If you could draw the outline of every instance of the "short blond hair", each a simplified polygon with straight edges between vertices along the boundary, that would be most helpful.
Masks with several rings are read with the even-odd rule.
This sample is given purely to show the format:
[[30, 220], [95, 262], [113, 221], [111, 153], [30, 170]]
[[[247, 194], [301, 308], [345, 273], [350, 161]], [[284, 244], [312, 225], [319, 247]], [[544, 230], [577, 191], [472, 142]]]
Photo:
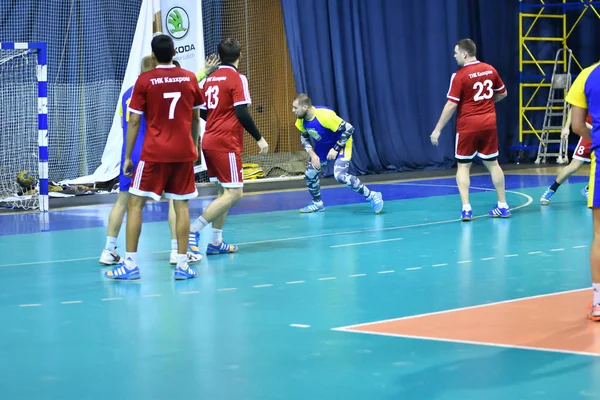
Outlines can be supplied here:
[[305, 93], [301, 93], [297, 95], [295, 99], [297, 101], [299, 105], [304, 106], [312, 106], [312, 101], [310, 97], [306, 94]]
[[151, 56], [146, 56], [142, 58], [141, 67], [141, 73], [143, 73], [151, 70], [155, 68], [156, 67], [156, 63], [155, 59]]

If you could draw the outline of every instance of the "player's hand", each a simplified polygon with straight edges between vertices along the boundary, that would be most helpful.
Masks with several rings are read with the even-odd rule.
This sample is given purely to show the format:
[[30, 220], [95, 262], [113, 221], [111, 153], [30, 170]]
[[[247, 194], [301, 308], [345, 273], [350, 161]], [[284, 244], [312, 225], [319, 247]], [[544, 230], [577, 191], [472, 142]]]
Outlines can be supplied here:
[[564, 127], [563, 126], [561, 133], [561, 137], [564, 138], [569, 136], [570, 130], [568, 126]]
[[339, 152], [332, 148], [328, 153], [327, 156], [327, 160], [334, 160], [338, 157], [339, 153]]
[[321, 168], [320, 159], [318, 155], [314, 154], [315, 155], [311, 155], [311, 163], [313, 167], [314, 168], [318, 170]]
[[268, 148], [269, 146], [263, 136], [257, 143], [260, 149], [259, 155], [260, 154], [264, 154], [268, 153]]
[[205, 66], [207, 75], [208, 75], [215, 71], [218, 67], [220, 63], [220, 62], [217, 55], [213, 54], [212, 54], [206, 58], [205, 62]]
[[434, 130], [430, 136], [431, 143], [435, 146], [437, 146], [439, 142], [438, 141], [439, 138], [441, 134], [441, 131], [437, 130]]
[[133, 167], [134, 165], [132, 160], [130, 159], [132, 158], [126, 158], [123, 163], [122, 168], [123, 174], [128, 177], [132, 177]]

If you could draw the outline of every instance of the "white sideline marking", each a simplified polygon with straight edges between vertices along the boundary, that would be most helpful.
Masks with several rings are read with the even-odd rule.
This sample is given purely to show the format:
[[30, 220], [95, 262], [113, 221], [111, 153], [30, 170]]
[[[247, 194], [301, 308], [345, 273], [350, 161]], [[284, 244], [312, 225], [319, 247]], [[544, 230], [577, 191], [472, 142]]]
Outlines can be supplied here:
[[550, 249], [551, 252], [556, 252], [563, 251], [566, 249], [562, 248], [556, 248], [554, 249]]
[[122, 300], [122, 298], [120, 297], [114, 297], [112, 298], [102, 298], [101, 301], [115, 301]]
[[275, 285], [271, 284], [262, 284], [260, 285], [254, 285], [253, 288], [256, 288], [271, 287]]
[[200, 291], [181, 291], [183, 292], [178, 292], [183, 295], [196, 294], [200, 293]]
[[517, 257], [520, 255], [518, 254], [510, 254], [503, 256], [507, 258], [513, 257]]
[[461, 260], [463, 261], [459, 261], [458, 264], [463, 264], [470, 263], [473, 261], [471, 260]]
[[309, 328], [310, 326], [311, 325], [301, 324], [290, 324], [291, 327], [304, 328]]
[[146, 294], [141, 297], [149, 298], [156, 297], [160, 297], [163, 295], [161, 294]]
[[495, 257], [488, 257], [484, 258], [481, 258], [482, 261], [486, 261], [495, 259]]
[[64, 301], [60, 303], [65, 305], [69, 304], [79, 304], [83, 302], [79, 300], [75, 301]]
[[386, 274], [393, 273], [396, 271], [394, 270], [387, 270], [385, 271], [379, 271], [378, 274]]
[[216, 290], [218, 291], [234, 291], [238, 289], [236, 288], [222, 288], [220, 289]]
[[366, 276], [366, 274], [351, 274], [353, 275], [349, 275], [349, 277], [359, 277]]
[[285, 283], [289, 285], [298, 284], [305, 283], [305, 281], [304, 280], [300, 280], [298, 281], [290, 281]]
[[407, 268], [404, 270], [410, 271], [415, 270], [419, 270], [423, 267], [413, 267], [411, 268]]
[[[433, 221], [429, 222], [395, 226], [383, 228], [377, 228], [356, 230], [301, 236], [253, 241], [237, 243], [239, 245], [247, 245], [293, 241], [324, 237], [348, 235], [375, 232], [379, 232], [439, 225], [450, 223], [460, 222], [460, 219], [450, 219], [448, 220]], [[55, 260], [31, 262], [20, 263], [0, 264], [0, 268], [5, 267], [52, 264], [55, 263], [74, 262], [79, 261], [97, 260], [98, 256], [89, 257]], [[527, 206], [533, 203], [533, 198], [525, 193], [507, 190], [506, 193], [513, 193], [524, 197], [527, 199], [526, 203], [512, 208], [513, 211]], [[454, 185], [420, 184], [400, 183], [391, 185], [409, 185], [418, 186], [441, 187], [458, 187]], [[159, 254], [170, 253], [171, 249], [153, 252], [149, 252], [149, 254]], [[495, 189], [472, 187], [474, 189], [489, 191], [494, 191]], [[475, 219], [487, 217], [487, 214], [472, 217]]]
[[531, 251], [533, 252], [528, 252], [529, 255], [533, 255], [540, 254], [543, 252], [541, 251]]
[[449, 264], [445, 263], [441, 263], [439, 264], [435, 264], [431, 266], [433, 267], [439, 267], [446, 266]]
[[319, 281], [334, 280], [338, 278], [334, 277], [326, 277], [324, 278], [320, 278], [318, 279]]
[[585, 248], [588, 246], [586, 245], [580, 245], [576, 246], [573, 246], [574, 249]]
[[34, 303], [32, 304], [21, 304], [20, 307], [38, 307], [42, 305], [38, 303]]
[[330, 248], [337, 248], [355, 246], [370, 244], [380, 243], [396, 241], [403, 240], [403, 238], [391, 238], [393, 239], [389, 239], [370, 241], [362, 242], [352, 243], [337, 245], [331, 245]]

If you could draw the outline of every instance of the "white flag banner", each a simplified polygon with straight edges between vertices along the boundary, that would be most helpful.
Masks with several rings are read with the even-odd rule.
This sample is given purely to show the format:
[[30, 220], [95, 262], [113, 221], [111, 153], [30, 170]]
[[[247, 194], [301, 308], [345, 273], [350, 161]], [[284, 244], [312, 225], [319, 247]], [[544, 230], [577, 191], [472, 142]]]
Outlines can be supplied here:
[[[196, 73], [204, 66], [204, 43], [201, 0], [142, 0], [139, 16], [119, 100], [119, 104], [123, 94], [133, 86], [140, 72], [142, 58], [151, 54], [151, 41], [154, 36], [153, 25], [156, 13], [160, 11], [163, 33], [167, 34], [173, 38], [177, 54], [174, 59], [180, 62], [181, 67]], [[101, 160], [101, 164], [92, 175], [85, 176], [61, 182], [59, 184], [91, 184], [101, 182], [106, 182], [118, 177], [120, 170], [120, 161], [123, 142], [123, 131], [118, 113], [117, 103], [112, 125]], [[195, 171], [202, 171], [206, 168], [198, 166]], [[201, 121], [201, 132], [205, 126]]]
[[[174, 59], [178, 61], [182, 68], [189, 70], [195, 73], [199, 72], [204, 66], [205, 62], [204, 56], [205, 52], [204, 45], [203, 25], [201, 1], [193, 0], [160, 0], [162, 15], [162, 19], [163, 33], [170, 35], [174, 41], [177, 54]], [[195, 171], [198, 172], [206, 170], [203, 156], [201, 153], [201, 165], [195, 166]], [[201, 136], [204, 131], [204, 121], [201, 119]]]

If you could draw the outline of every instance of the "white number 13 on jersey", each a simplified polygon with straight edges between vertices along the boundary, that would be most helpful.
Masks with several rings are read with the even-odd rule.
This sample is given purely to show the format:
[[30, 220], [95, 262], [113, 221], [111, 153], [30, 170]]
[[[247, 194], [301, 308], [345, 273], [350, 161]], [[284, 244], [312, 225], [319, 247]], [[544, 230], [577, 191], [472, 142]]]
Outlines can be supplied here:
[[207, 102], [207, 109], [216, 109], [219, 102], [219, 87], [217, 86], [211, 86], [206, 90]]
[[169, 118], [170, 120], [174, 119], [175, 110], [177, 103], [181, 97], [181, 92], [167, 92], [163, 94], [163, 98], [166, 99], [172, 99], [169, 110]]
[[[494, 93], [492, 88], [493, 84], [491, 80], [486, 80], [483, 82], [475, 82], [473, 89], [478, 90], [474, 97], [474, 101], [478, 101], [490, 99]], [[485, 94], [484, 92], [485, 89]]]

